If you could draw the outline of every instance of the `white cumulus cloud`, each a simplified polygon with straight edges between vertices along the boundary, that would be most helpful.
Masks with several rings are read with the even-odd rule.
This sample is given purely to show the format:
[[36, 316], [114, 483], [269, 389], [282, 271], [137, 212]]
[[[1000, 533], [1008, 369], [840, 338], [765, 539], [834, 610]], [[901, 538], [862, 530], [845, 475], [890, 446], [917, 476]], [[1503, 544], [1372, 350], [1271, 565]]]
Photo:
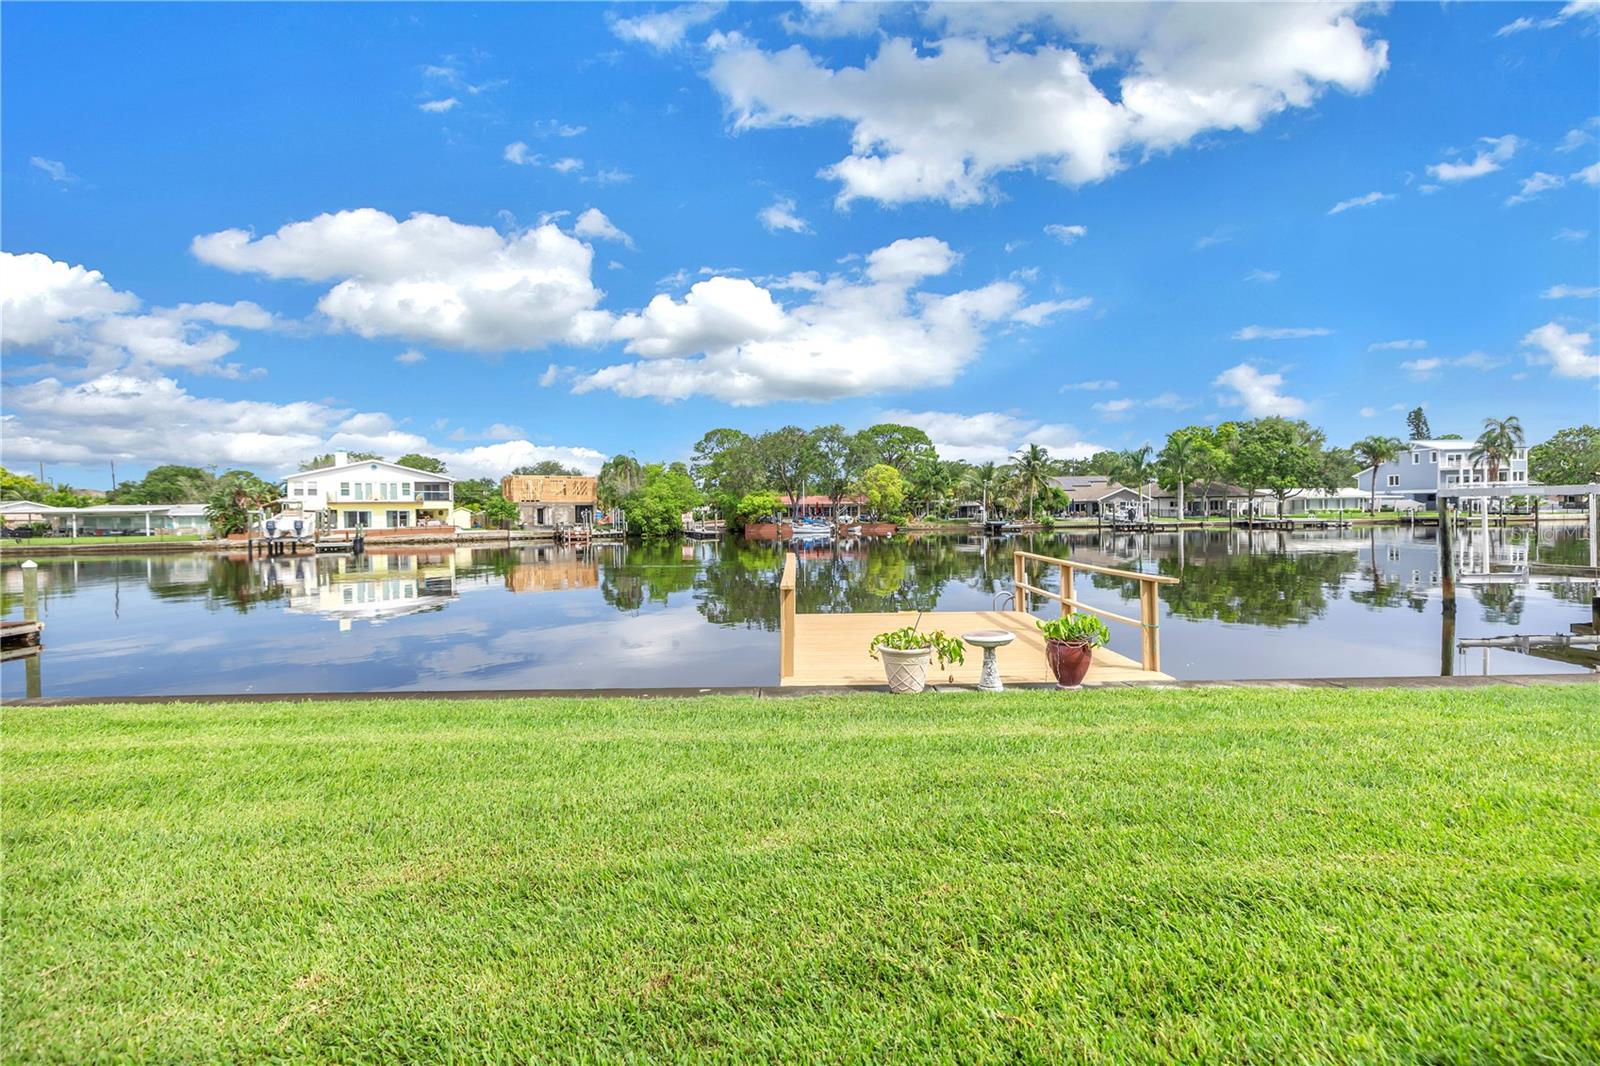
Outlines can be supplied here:
[[1222, 401], [1242, 407], [1251, 417], [1265, 417], [1274, 415], [1293, 417], [1303, 413], [1307, 407], [1306, 401], [1283, 393], [1286, 378], [1280, 373], [1264, 373], [1251, 365], [1242, 363], [1223, 371], [1212, 383], [1228, 390]]
[[1011, 281], [997, 281], [979, 288], [938, 295], [916, 289], [922, 279], [947, 273], [960, 257], [936, 237], [899, 240], [870, 254], [861, 277], [835, 275], [799, 289], [805, 299], [787, 307], [766, 287], [749, 280], [718, 275], [696, 283], [682, 299], [658, 294], [642, 312], [618, 317], [613, 333], [639, 361], [610, 366], [577, 379], [576, 392], [600, 390], [670, 400], [705, 394], [741, 406], [784, 400], [822, 400], [949, 384], [982, 350], [988, 327], [1011, 317], [1022, 308], [1023, 289]]
[[770, 233], [784, 231], [798, 233], [810, 233], [810, 228], [806, 221], [796, 214], [796, 201], [791, 198], [780, 197], [759, 212], [758, 216], [761, 223]]
[[134, 294], [114, 289], [98, 271], [53, 260], [42, 253], [0, 253], [0, 345], [12, 352], [27, 351], [82, 363], [92, 373], [102, 373], [131, 362], [146, 367], [175, 368], [237, 376], [241, 368], [218, 362], [238, 347], [238, 341], [216, 326], [256, 330], [276, 328], [283, 324], [259, 306], [246, 300], [231, 304], [206, 302], [154, 308], [138, 314], [141, 302]]
[[630, 248], [635, 247], [631, 237], [619, 228], [599, 209], [591, 207], [580, 214], [575, 221], [573, 229], [574, 234], [580, 237], [618, 242]]
[[1600, 354], [1594, 353], [1594, 340], [1589, 332], [1572, 332], [1556, 322], [1549, 322], [1531, 331], [1522, 340], [1524, 346], [1536, 350], [1530, 357], [1531, 362], [1551, 366], [1553, 375], [1558, 377], [1583, 379], [1600, 377]]
[[[886, 38], [861, 66], [830, 66], [799, 45], [772, 52], [731, 34], [714, 55], [708, 76], [725, 100], [735, 131], [843, 122], [851, 125], [850, 154], [820, 172], [839, 184], [838, 204], [864, 198], [891, 204], [930, 199], [961, 206], [992, 198], [992, 181], [1003, 172], [1028, 169], [1073, 186], [1105, 179], [1142, 154], [1175, 150], [1208, 131], [1254, 131], [1275, 113], [1309, 106], [1329, 87], [1356, 93], [1368, 91], [1387, 65], [1387, 44], [1373, 40], [1359, 22], [1360, 4], [1072, 5], [997, 4], [984, 6], [934, 5], [923, 14], [940, 37], [923, 47], [904, 37]], [[1090, 71], [1106, 65], [1117, 69], [1102, 80], [1115, 91], [1098, 86]], [[1032, 24], [1046, 33], [1016, 33]]]
[[690, 29], [713, 19], [725, 6], [721, 3], [691, 3], [632, 17], [614, 17], [609, 21], [612, 32], [622, 40], [643, 44], [657, 51], [668, 51], [681, 45]]
[[552, 343], [590, 343], [604, 338], [610, 317], [596, 309], [602, 295], [591, 280], [592, 250], [551, 223], [506, 236], [489, 227], [461, 224], [443, 216], [417, 213], [402, 221], [370, 207], [327, 214], [285, 226], [259, 238], [240, 228], [194, 237], [190, 250], [202, 261], [229, 271], [334, 284], [317, 302], [317, 308], [335, 326], [368, 338], [393, 337], [451, 347], [494, 351], [536, 349]]

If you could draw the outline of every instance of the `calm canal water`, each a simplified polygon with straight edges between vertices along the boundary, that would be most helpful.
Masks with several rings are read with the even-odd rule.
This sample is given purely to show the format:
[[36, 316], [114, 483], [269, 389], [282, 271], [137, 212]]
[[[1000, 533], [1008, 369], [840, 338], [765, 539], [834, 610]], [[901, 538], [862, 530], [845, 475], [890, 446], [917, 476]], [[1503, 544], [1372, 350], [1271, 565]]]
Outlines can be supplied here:
[[[361, 690], [769, 685], [777, 680], [779, 546], [730, 541], [561, 548], [485, 548], [254, 560], [200, 554], [57, 557], [38, 563], [46, 646], [37, 666], [43, 695], [226, 693]], [[1172, 574], [1182, 582], [1162, 589], [1162, 667], [1182, 679], [1436, 674], [1484, 672], [1482, 651], [1455, 652], [1453, 638], [1560, 632], [1588, 619], [1594, 581], [1536, 576], [1461, 587], [1453, 637], [1443, 627], [1434, 529], [1401, 529], [1251, 534], [1239, 529], [1146, 535], [1080, 533], [996, 539], [942, 535], [842, 544], [801, 551], [799, 611], [988, 610], [1009, 586], [1016, 547], [1093, 563]], [[1587, 544], [1579, 527], [1542, 527], [1464, 533], [1467, 571], [1482, 571], [1485, 548], [1493, 564], [1587, 562]], [[1137, 616], [1134, 588], [1112, 579], [1078, 579], [1080, 599]], [[1569, 672], [1586, 667], [1497, 649], [1487, 659], [1492, 673]], [[4, 617], [22, 616], [20, 557], [7, 556], [2, 577]], [[9, 660], [0, 676], [6, 695], [24, 695], [25, 663]], [[1138, 658], [1137, 631], [1113, 624], [1113, 649]], [[1057, 612], [1053, 600], [1036, 608], [1041, 617]]]

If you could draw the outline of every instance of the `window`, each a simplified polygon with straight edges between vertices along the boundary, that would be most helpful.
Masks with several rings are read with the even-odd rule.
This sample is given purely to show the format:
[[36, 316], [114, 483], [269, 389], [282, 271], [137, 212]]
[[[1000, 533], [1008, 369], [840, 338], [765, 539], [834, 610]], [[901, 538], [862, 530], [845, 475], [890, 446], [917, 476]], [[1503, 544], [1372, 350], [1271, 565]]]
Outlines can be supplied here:
[[1388, 475], [1388, 479], [1387, 483], [1389, 487], [1398, 487], [1400, 483], [1400, 479], [1399, 475]]
[[318, 494], [318, 488], [317, 484], [314, 480], [306, 485], [306, 496], [314, 496]]
[[405, 528], [409, 526], [410, 522], [410, 512], [403, 510], [388, 510], [386, 513], [386, 526], [389, 528]]
[[1413, 465], [1420, 465], [1421, 453], [1413, 450], [1412, 455]]
[[1437, 463], [1438, 457], [1438, 453], [1434, 452], [1429, 452], [1429, 457], [1430, 463]]
[[345, 511], [344, 518], [344, 528], [351, 529], [358, 527], [371, 527], [372, 512], [364, 510]]
[[297, 483], [293, 486], [292, 495], [298, 497], [303, 496], [305, 491], [303, 485], [299, 483]]
[[341, 481], [339, 495], [342, 497], [350, 497], [350, 483]]
[[402, 498], [410, 498], [412, 493], [412, 484], [409, 482], [401, 482], [401, 492]]

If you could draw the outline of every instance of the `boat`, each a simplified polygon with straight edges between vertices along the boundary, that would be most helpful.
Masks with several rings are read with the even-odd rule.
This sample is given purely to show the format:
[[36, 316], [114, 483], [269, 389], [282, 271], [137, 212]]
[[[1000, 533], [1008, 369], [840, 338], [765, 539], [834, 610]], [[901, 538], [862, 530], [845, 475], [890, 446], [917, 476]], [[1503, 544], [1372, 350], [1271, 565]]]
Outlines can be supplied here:
[[829, 539], [835, 534], [831, 526], [822, 522], [806, 521], [793, 523], [791, 530], [791, 539]]

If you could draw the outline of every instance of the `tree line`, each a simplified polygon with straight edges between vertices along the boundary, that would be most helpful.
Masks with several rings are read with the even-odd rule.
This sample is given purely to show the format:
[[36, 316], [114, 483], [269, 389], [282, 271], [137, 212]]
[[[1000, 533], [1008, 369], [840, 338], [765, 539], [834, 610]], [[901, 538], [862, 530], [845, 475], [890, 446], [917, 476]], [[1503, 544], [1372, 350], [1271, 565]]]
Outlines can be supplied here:
[[[883, 422], [851, 433], [836, 423], [808, 429], [791, 425], [758, 435], [723, 427], [705, 433], [686, 462], [641, 463], [633, 454], [616, 454], [598, 474], [598, 503], [607, 510], [623, 508], [631, 531], [648, 536], [674, 535], [682, 514], [703, 508], [736, 527], [771, 515], [806, 495], [863, 499], [867, 512], [892, 520], [948, 516], [960, 502], [982, 502], [995, 517], [1049, 515], [1065, 508], [1070, 499], [1052, 480], [1062, 476], [1101, 475], [1141, 492], [1152, 483], [1179, 494], [1180, 511], [1187, 496], [1208, 500], [1233, 485], [1252, 494], [1266, 489], [1280, 503], [1296, 489], [1336, 490], [1351, 485], [1358, 471], [1397, 458], [1407, 446], [1398, 436], [1369, 435], [1347, 447], [1330, 446], [1323, 431], [1303, 420], [1270, 417], [1178, 427], [1161, 444], [1061, 459], [1035, 443], [1023, 446], [1006, 462], [973, 463], [942, 458], [926, 432], [914, 426]], [[244, 529], [248, 513], [279, 498], [282, 485], [251, 472], [166, 464], [117, 485], [103, 502], [130, 504], [206, 503], [218, 530]], [[1528, 451], [1531, 480], [1547, 484], [1584, 484], [1600, 478], [1600, 426], [1582, 425], [1563, 429]], [[1518, 418], [1487, 418], [1470, 454], [1493, 480], [1526, 440]], [[0, 467], [0, 499], [30, 499], [53, 506], [87, 506], [97, 501], [63, 484], [53, 485]], [[477, 478], [455, 482], [456, 503], [499, 525], [516, 520], [516, 506], [502, 497], [496, 480]], [[1406, 415], [1408, 439], [1452, 439], [1454, 435], [1432, 436], [1425, 412], [1417, 407]], [[512, 469], [513, 474], [577, 476], [580, 470], [549, 460]], [[394, 461], [415, 469], [447, 475], [444, 460], [411, 452]], [[304, 460], [302, 471], [332, 465], [331, 452]], [[381, 460], [383, 456], [357, 452], [351, 461]]]

